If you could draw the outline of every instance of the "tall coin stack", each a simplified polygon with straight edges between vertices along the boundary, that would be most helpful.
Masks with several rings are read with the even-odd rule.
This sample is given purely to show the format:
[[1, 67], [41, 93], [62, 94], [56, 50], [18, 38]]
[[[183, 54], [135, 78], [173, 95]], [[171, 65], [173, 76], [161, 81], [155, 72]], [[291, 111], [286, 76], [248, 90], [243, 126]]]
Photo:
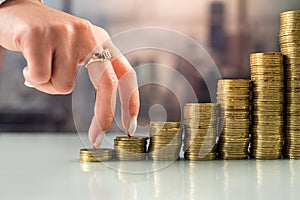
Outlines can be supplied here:
[[149, 152], [148, 150], [149, 155], [152, 160], [159, 160], [163, 161], [170, 160], [175, 160], [179, 159], [179, 154], [181, 149], [182, 141], [182, 131], [180, 127], [180, 123], [178, 122], [151, 122], [150, 125], [150, 139]]
[[194, 161], [199, 160], [212, 160], [216, 158], [216, 151], [215, 147], [216, 143], [216, 122], [217, 116], [216, 112], [217, 104], [213, 103], [190, 103], [185, 105], [184, 110], [184, 124], [185, 128], [184, 143], [184, 155], [185, 159]]
[[220, 109], [219, 130], [220, 134], [218, 142], [218, 154], [219, 158], [224, 159], [244, 159], [248, 158], [249, 132], [250, 127], [249, 112], [249, 103], [250, 89], [251, 81], [242, 79], [232, 80], [219, 80], [218, 83], [217, 95], [217, 100], [220, 105]]
[[115, 155], [117, 160], [126, 161], [136, 161], [145, 160], [146, 156], [147, 149], [147, 142], [148, 138], [146, 137], [129, 137], [123, 136], [125, 137], [117, 137], [114, 139], [114, 143]]
[[276, 159], [281, 158], [283, 141], [283, 123], [284, 87], [284, 79], [283, 58], [281, 53], [275, 52], [271, 52], [267, 53], [259, 53], [251, 54], [250, 57], [251, 77], [253, 85], [253, 91], [252, 95], [253, 105], [253, 115], [250, 153], [253, 158], [260, 159]]
[[284, 61], [286, 80], [286, 122], [285, 120], [286, 136], [285, 145], [283, 155], [289, 158], [300, 158], [300, 93], [300, 9], [295, 11], [290, 11], [281, 13], [280, 18], [281, 25], [280, 26], [280, 35], [279, 35], [281, 51], [284, 56]]

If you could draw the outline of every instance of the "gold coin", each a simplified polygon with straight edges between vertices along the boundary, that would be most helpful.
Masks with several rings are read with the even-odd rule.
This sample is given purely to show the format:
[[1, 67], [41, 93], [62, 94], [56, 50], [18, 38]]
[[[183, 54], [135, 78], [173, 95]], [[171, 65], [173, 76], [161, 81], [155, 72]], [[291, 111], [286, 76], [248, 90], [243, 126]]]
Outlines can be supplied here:
[[104, 148], [96, 149], [88, 149], [84, 148], [86, 149], [80, 149], [80, 161], [83, 162], [101, 162], [108, 161], [113, 159], [113, 149]]
[[179, 128], [180, 126], [180, 122], [150, 122], [150, 127], [154, 127], [165, 128]]

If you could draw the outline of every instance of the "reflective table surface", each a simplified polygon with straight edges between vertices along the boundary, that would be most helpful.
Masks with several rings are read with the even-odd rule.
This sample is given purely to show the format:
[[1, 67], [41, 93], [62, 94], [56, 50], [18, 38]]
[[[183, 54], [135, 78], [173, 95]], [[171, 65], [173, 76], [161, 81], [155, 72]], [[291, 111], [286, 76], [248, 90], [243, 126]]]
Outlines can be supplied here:
[[[163, 164], [150, 161], [130, 162], [124, 162], [112, 161], [106, 164], [96, 163], [79, 163], [79, 150], [83, 147], [76, 134], [23, 134], [1, 133], [0, 138], [0, 153], [1, 157], [0, 172], [0, 199], [4, 200], [67, 199], [77, 200], [88, 199], [131, 199], [187, 199], [191, 200], [196, 199], [259, 199], [263, 200], [270, 199], [300, 199], [300, 160], [255, 160], [225, 161], [213, 161], [191, 162], [182, 160]], [[151, 169], [144, 172], [140, 169]]]

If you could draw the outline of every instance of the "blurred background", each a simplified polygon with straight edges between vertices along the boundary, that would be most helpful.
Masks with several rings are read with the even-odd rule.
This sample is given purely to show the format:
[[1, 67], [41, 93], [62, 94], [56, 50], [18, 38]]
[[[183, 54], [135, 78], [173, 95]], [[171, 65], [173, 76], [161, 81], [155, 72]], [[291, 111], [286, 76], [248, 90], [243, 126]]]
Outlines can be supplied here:
[[[57, 1], [43, 0], [47, 5], [89, 20], [93, 23], [106, 29], [112, 35], [134, 28], [149, 27], [159, 27], [171, 29], [186, 34], [204, 46], [216, 64], [223, 78], [250, 78], [249, 63], [249, 54], [256, 52], [279, 51], [278, 35], [279, 31], [279, 16], [282, 11], [300, 9], [300, 1], [290, 0], [235, 0], [225, 1], [203, 0], [199, 1], [193, 0], [166, 0], [162, 1], [158, 0], [147, 1], [139, 0], [112, 0], [108, 1], [98, 0], [75, 0], [63, 0]], [[26, 65], [26, 61], [20, 53], [8, 51], [0, 48], [0, 132], [75, 132], [72, 111], [72, 95], [62, 96], [51, 96], [23, 86], [22, 68]], [[189, 62], [178, 56], [165, 52], [158, 53], [154, 50], [143, 50], [125, 55], [134, 67], [146, 64], [150, 64], [147, 70], [138, 73], [138, 77], [154, 77], [158, 76], [172, 79], [167, 75], [151, 69], [151, 65], [164, 64], [177, 70], [188, 80], [196, 93], [199, 102], [210, 102], [210, 98], [202, 76], [197, 74]], [[149, 122], [149, 108], [156, 103], [163, 106], [167, 113], [167, 120], [174, 121], [179, 121], [181, 115], [176, 96], [167, 89], [158, 85], [149, 84], [140, 88], [141, 104], [141, 110], [138, 123], [143, 126]], [[192, 47], [189, 53], [196, 57], [193, 53]], [[91, 87], [88, 83], [85, 87]]]

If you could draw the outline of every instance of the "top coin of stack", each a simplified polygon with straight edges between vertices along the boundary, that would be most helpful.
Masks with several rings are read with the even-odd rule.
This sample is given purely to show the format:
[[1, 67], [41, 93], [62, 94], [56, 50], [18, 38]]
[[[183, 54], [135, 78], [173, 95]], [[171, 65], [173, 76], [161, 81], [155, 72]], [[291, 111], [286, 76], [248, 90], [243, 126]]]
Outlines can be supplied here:
[[113, 159], [113, 149], [103, 148], [98, 149], [94, 149], [90, 148], [91, 149], [81, 149], [80, 152], [80, 161], [83, 162], [98, 162], [109, 161]]
[[179, 122], [151, 122], [150, 125], [150, 136], [149, 155], [152, 160], [178, 160], [182, 142], [182, 133]]
[[184, 146], [184, 155], [185, 159], [190, 160], [212, 160], [216, 158], [216, 151], [215, 147], [216, 143], [216, 122], [217, 116], [216, 112], [217, 104], [213, 103], [190, 103], [185, 105], [184, 110], [184, 123], [185, 127]]
[[145, 137], [129, 137], [123, 136], [125, 137], [116, 137], [114, 140], [114, 147], [116, 155], [117, 160], [126, 161], [136, 161], [145, 160], [146, 153], [147, 139], [149, 138]]
[[285, 123], [286, 133], [286, 139], [284, 151], [284, 155], [289, 158], [300, 158], [300, 123], [299, 125], [300, 117], [300, 10], [295, 10], [281, 13], [280, 18], [280, 33], [279, 37], [281, 50], [285, 57], [284, 61], [286, 78], [286, 119]]
[[217, 95], [218, 95], [217, 100], [220, 106], [219, 132], [221, 132], [218, 142], [218, 156], [222, 159], [243, 159], [248, 158], [249, 132], [250, 121], [249, 118], [249, 105], [250, 87], [251, 81], [241, 79], [231, 80], [219, 80], [218, 84]]
[[283, 141], [283, 114], [284, 92], [284, 81], [283, 58], [282, 54], [277, 52], [269, 52], [267, 53], [259, 53], [251, 54], [250, 57], [251, 77], [253, 85], [253, 115], [251, 141], [251, 147], [250, 152], [252, 157], [259, 159], [276, 159], [281, 158]]

